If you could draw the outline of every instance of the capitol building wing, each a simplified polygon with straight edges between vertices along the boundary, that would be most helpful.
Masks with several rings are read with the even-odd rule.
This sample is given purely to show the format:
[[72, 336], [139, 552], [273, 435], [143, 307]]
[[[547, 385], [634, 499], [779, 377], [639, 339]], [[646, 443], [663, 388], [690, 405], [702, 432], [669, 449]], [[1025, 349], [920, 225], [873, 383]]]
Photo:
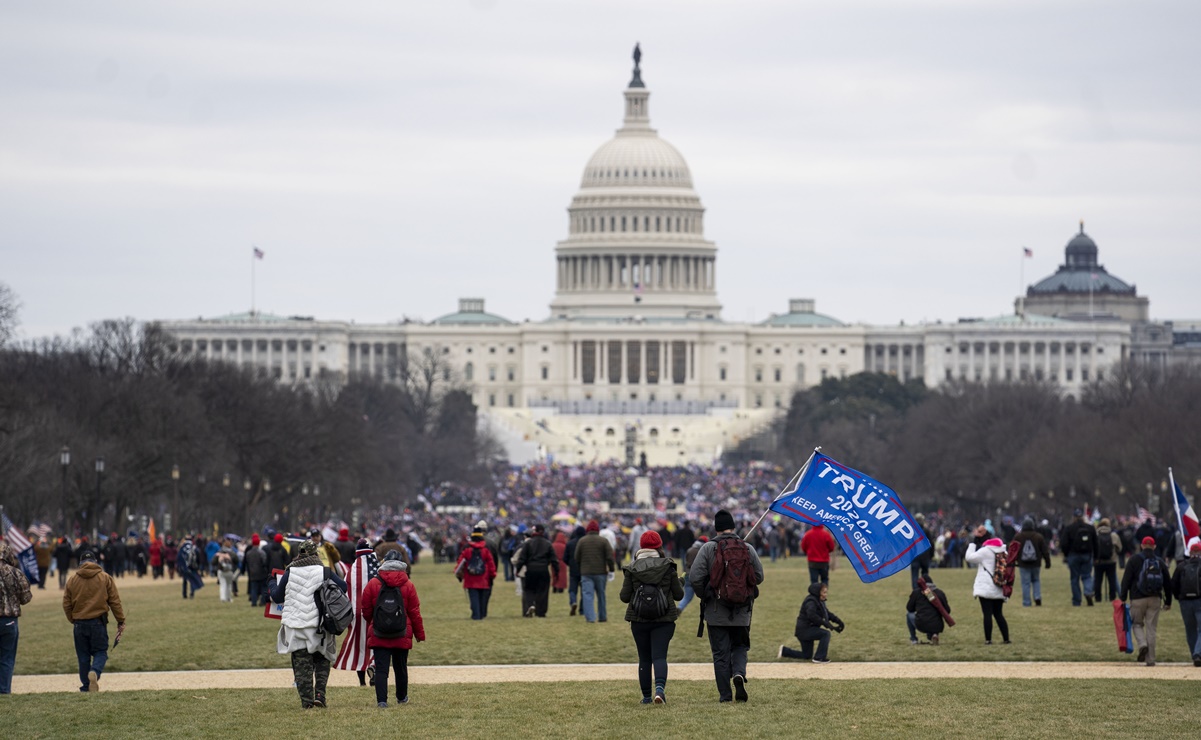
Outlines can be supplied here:
[[[568, 210], [567, 236], [555, 246], [556, 280], [547, 320], [516, 323], [487, 311], [484, 298], [460, 298], [458, 310], [428, 322], [364, 324], [250, 313], [161, 323], [176, 339], [177, 352], [252, 368], [288, 384], [369, 376], [395, 382], [408, 362], [433, 361], [447, 381], [464, 385], [515, 461], [548, 454], [571, 463], [625, 458], [629, 443], [652, 464], [708, 463], [741, 440], [765, 428], [789, 403], [794, 391], [861, 372], [882, 372], [935, 387], [950, 381], [993, 382], [1048, 381], [1075, 395], [1127, 356], [1162, 365], [1173, 359], [1173, 326], [1147, 322], [1147, 300], [1107, 273], [1097, 281], [1096, 246], [1081, 230], [1068, 245], [1064, 269], [1030, 288], [1012, 315], [907, 326], [850, 325], [818, 312], [813, 298], [781, 299], [781, 311], [756, 324], [723, 321], [717, 294], [717, 245], [704, 238], [704, 210], [685, 158], [650, 126], [650, 95], [637, 64], [624, 94], [622, 125], [589, 159]], [[1105, 288], [1080, 281], [1083, 269]]]

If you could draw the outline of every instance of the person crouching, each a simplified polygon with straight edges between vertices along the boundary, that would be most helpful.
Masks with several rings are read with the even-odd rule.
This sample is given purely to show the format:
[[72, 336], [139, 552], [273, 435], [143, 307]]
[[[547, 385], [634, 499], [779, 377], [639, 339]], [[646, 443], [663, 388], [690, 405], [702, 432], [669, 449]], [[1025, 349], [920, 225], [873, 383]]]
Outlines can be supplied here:
[[[845, 626], [844, 622], [827, 608], [828, 585], [820, 582], [809, 584], [808, 595], [804, 600], [797, 618], [795, 635], [801, 644], [802, 650], [798, 651], [781, 644], [778, 657], [808, 660], [821, 664], [830, 662], [827, 656], [828, 647], [832, 630], [841, 633]], [[814, 642], [818, 649], [814, 652]]]
[[302, 708], [326, 707], [326, 688], [332, 661], [336, 655], [337, 648], [335, 635], [318, 630], [320, 618], [315, 594], [325, 580], [331, 580], [345, 592], [348, 584], [329, 568], [322, 565], [317, 553], [317, 544], [307, 539], [298, 546], [296, 555], [272, 590], [271, 598], [274, 603], [283, 605], [281, 625], [277, 638], [277, 653], [290, 655], [296, 684]]
[[939, 642], [939, 636], [947, 626], [953, 626], [954, 622], [950, 615], [950, 607], [944, 592], [936, 587], [931, 579], [919, 577], [916, 587], [910, 595], [907, 605], [907, 623], [911, 644], [916, 645], [920, 642], [917, 637], [918, 630], [925, 634], [930, 644], [937, 646]]
[[398, 704], [408, 704], [407, 658], [415, 637], [418, 642], [426, 640], [417, 592], [407, 573], [408, 564], [404, 562], [399, 551], [388, 551], [380, 566], [378, 575], [367, 583], [358, 602], [358, 616], [368, 623], [368, 646], [373, 650], [375, 673], [374, 683], [378, 708], [387, 708], [389, 665], [394, 669], [396, 680], [396, 696]]

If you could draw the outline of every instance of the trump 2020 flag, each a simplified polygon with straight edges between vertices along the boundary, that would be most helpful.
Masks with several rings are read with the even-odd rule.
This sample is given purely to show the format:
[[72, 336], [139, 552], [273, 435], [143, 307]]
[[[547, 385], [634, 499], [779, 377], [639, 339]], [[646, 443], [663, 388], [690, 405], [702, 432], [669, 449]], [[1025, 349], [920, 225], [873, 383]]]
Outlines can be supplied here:
[[889, 576], [907, 567], [914, 558], [930, 548], [931, 544], [894, 491], [887, 486], [816, 451], [809, 465], [792, 490], [784, 492], [770, 507], [773, 511], [812, 525], [822, 524], [831, 531], [863, 582], [870, 583]]

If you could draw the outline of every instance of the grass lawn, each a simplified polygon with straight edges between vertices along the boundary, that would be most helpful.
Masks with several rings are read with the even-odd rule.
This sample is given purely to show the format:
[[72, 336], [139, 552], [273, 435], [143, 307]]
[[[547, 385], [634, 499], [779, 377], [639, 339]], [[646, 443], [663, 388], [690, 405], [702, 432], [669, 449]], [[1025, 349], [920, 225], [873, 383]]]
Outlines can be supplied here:
[[638, 705], [636, 682], [425, 686], [412, 688], [410, 705], [378, 710], [371, 688], [331, 689], [329, 709], [300, 710], [295, 690], [226, 690], [43, 694], [3, 697], [5, 726], [18, 729], [21, 738], [61, 738], [101, 732], [105, 738], [208, 737], [285, 732], [312, 737], [378, 737], [393, 727], [414, 738], [490, 736], [509, 737], [798, 737], [811, 734], [826, 737], [1014, 737], [1185, 737], [1196, 718], [1196, 685], [1185, 681], [1123, 682], [1114, 681], [1006, 680], [986, 685], [982, 681], [901, 679], [886, 681], [751, 681], [751, 703], [717, 705], [715, 688], [707, 682], [669, 682], [669, 703], [662, 707]]
[[[836, 661], [962, 660], [1099, 661], [1132, 660], [1117, 653], [1110, 605], [1071, 608], [1066, 568], [1058, 561], [1043, 573], [1043, 607], [1022, 608], [1018, 597], [1005, 606], [1014, 645], [984, 646], [979, 606], [970, 596], [974, 570], [934, 571], [935, 579], [947, 593], [958, 625], [947, 632], [940, 647], [910, 646], [904, 620], [904, 606], [910, 589], [907, 572], [866, 586], [843, 561], [832, 576], [830, 608], [847, 622], [847, 630], [832, 640], [830, 657]], [[552, 594], [548, 619], [522, 619], [512, 583], [496, 582], [488, 620], [472, 623], [466, 596], [446, 565], [421, 564], [414, 570], [429, 640], [412, 650], [412, 665], [636, 662], [636, 654], [617, 594], [621, 579], [609, 585], [609, 622], [587, 625], [581, 616], [568, 617], [567, 594]], [[110, 653], [110, 671], [140, 671], [288, 667], [288, 660], [274, 651], [278, 621], [266, 619], [244, 600], [245, 580], [241, 584], [243, 599], [230, 604], [219, 603], [215, 581], [210, 579], [194, 600], [181, 600], [178, 581], [139, 584], [129, 578], [119, 581], [130, 626], [120, 646]], [[765, 563], [766, 580], [755, 610], [750, 661], [774, 661], [779, 643], [793, 643], [795, 617], [809, 581], [804, 559]], [[52, 585], [44, 591], [34, 589], [34, 601], [24, 608], [16, 667], [17, 674], [76, 672], [71, 629], [62, 614], [59, 591]], [[672, 662], [708, 662], [708, 640], [696, 639], [697, 611], [695, 602], [683, 615], [670, 649]], [[1158, 648], [1159, 662], [1188, 661], [1179, 610], [1161, 613]], [[844, 690], [827, 686], [823, 692]]]

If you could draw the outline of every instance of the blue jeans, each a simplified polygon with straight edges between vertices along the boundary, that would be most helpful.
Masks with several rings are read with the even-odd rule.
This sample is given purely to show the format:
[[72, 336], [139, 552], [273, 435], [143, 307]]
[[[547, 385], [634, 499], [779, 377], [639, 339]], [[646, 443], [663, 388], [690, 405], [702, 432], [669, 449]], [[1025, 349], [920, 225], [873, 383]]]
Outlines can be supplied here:
[[249, 580], [248, 585], [249, 599], [252, 606], [266, 605], [269, 597], [268, 592], [267, 579], [261, 580]]
[[1092, 569], [1093, 564], [1091, 554], [1085, 553], [1075, 553], [1067, 555], [1067, 563], [1069, 570], [1073, 606], [1080, 606], [1082, 599], [1082, 592], [1090, 597], [1092, 596], [1094, 587]]
[[581, 577], [577, 574], [569, 574], [569, 584], [568, 588], [569, 604], [571, 606], [576, 606], [578, 603], [578, 599], [581, 588]]
[[473, 620], [481, 620], [487, 617], [487, 613], [488, 605], [491, 593], [491, 589], [481, 589], [467, 588], [471, 610]]
[[502, 554], [501, 559], [503, 567], [503, 577], [506, 582], [511, 582], [516, 580], [515, 571], [511, 561], [511, 553], [508, 557]]
[[1201, 626], [1201, 599], [1184, 599], [1178, 601], [1185, 627], [1190, 653], [1194, 658], [1201, 656], [1201, 635], [1198, 631]]
[[81, 691], [86, 691], [89, 684], [89, 672], [93, 671], [99, 676], [103, 671], [107, 661], [108, 641], [107, 628], [100, 618], [77, 621], [74, 625], [74, 641], [81, 681]]
[[677, 605], [678, 612], [682, 612], [695, 596], [694, 590], [692, 586], [689, 578], [685, 578], [683, 587], [684, 595], [680, 602]]
[[1019, 566], [1022, 594], [1022, 602], [1023, 606], [1027, 607], [1031, 606], [1032, 591], [1034, 600], [1041, 601], [1041, 587], [1039, 565], [1033, 567]]
[[[581, 575], [581, 581], [582, 593], [581, 597], [583, 613], [587, 622], [595, 622], [598, 618], [602, 621], [607, 620], [605, 586], [606, 588], [607, 575]], [[594, 593], [596, 598], [595, 606], [593, 600]]]
[[14, 670], [19, 633], [17, 617], [0, 617], [0, 694], [11, 694], [11, 681]]

